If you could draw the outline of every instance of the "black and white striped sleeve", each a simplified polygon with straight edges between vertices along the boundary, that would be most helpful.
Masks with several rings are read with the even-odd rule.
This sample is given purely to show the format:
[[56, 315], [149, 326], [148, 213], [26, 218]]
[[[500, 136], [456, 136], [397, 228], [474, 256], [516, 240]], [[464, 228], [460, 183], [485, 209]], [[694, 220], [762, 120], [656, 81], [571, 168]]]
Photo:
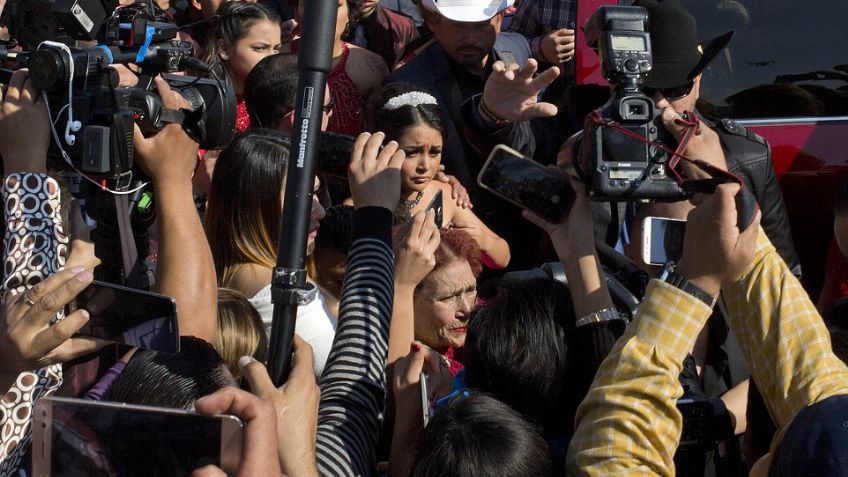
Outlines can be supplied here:
[[332, 349], [320, 382], [321, 394], [319, 409], [316, 453], [319, 471], [322, 476], [369, 476], [375, 472], [377, 438], [385, 397], [385, 368], [387, 356], [388, 332], [393, 301], [393, 254], [391, 244], [392, 211], [379, 207], [362, 207], [354, 213], [353, 238], [342, 294], [338, 325]]

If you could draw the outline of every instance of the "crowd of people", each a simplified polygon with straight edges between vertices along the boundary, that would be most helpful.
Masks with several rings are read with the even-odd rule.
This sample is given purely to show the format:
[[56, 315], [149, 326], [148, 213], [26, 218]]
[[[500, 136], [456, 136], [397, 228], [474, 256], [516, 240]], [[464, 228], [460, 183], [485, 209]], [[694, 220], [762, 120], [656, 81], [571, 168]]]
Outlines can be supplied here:
[[[685, 119], [698, 109], [702, 73], [732, 37], [698, 38], [696, 20], [677, 0], [635, 0], [647, 10], [654, 57], [644, 85], [670, 135], [689, 140], [679, 167], [688, 179], [705, 178], [695, 159], [741, 179], [677, 202], [600, 202], [589, 200], [575, 153], [579, 139], [570, 102], [556, 100], [574, 78], [575, 1], [529, 0], [339, 0], [331, 64], [323, 97], [321, 130], [352, 137], [345, 179], [317, 167], [305, 251], [310, 294], [298, 307], [290, 376], [277, 389], [267, 371], [275, 302], [273, 284], [290, 158], [295, 108], [304, 1], [192, 0], [185, 5], [159, 0], [147, 3], [163, 21], [187, 24], [180, 37], [194, 44], [197, 57], [221, 70], [237, 95], [236, 137], [222, 150], [201, 150], [180, 124], [168, 124], [151, 136], [134, 127], [135, 164], [151, 180], [156, 219], [149, 237], [153, 253], [140, 259], [155, 271], [155, 291], [174, 298], [178, 311], [180, 353], [170, 354], [118, 345], [83, 333], [91, 311], [67, 306], [98, 277], [100, 262], [84, 210], [47, 160], [53, 135], [45, 101], [25, 69], [16, 70], [0, 95], [0, 145], [5, 232], [0, 348], [0, 476], [30, 475], [35, 404], [41, 399], [59, 396], [192, 410], [203, 415], [234, 414], [245, 423], [238, 476], [341, 476], [848, 475], [848, 376], [844, 306], [811, 299], [799, 281], [801, 270], [767, 142], [732, 121], [705, 117], [689, 137]], [[568, 179], [575, 201], [561, 223], [553, 223], [482, 190], [476, 179], [495, 144], [506, 144]], [[643, 218], [687, 219], [681, 258], [661, 266], [644, 263]], [[836, 201], [836, 240], [843, 251], [848, 240], [848, 186], [842, 186]], [[157, 76], [154, 83], [165, 109], [187, 108], [187, 100]], [[736, 198], [744, 186], [759, 204], [751, 223], [743, 223]], [[200, 462], [192, 475], [223, 475], [222, 463]], [[564, 280], [538, 268], [548, 261], [564, 270]], [[120, 83], [130, 87], [137, 78], [123, 70]], [[439, 216], [429, 205], [438, 194], [443, 200]]]

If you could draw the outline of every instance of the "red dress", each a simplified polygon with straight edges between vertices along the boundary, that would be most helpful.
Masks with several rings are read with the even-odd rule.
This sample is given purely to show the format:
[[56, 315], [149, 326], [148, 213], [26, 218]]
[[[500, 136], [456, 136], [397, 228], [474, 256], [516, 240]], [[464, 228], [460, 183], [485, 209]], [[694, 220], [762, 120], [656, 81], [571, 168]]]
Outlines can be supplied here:
[[[350, 47], [347, 42], [341, 41], [342, 53], [339, 62], [330, 72], [327, 78], [327, 84], [334, 101], [334, 105], [328, 127], [328, 131], [351, 136], [355, 136], [364, 131], [364, 99], [345, 69], [350, 53]], [[299, 39], [295, 39], [292, 43], [292, 52], [298, 52]]]
[[243, 95], [236, 95], [237, 102], [237, 106], [236, 127], [239, 132], [243, 131], [250, 127], [250, 121], [248, 113]]

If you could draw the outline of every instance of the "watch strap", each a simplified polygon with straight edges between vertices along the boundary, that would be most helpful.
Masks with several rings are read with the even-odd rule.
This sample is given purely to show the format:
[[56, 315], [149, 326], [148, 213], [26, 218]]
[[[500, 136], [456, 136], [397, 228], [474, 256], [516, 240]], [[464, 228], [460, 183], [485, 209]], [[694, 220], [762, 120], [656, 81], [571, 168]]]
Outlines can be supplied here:
[[685, 278], [673, 271], [673, 267], [666, 266], [668, 267], [664, 270], [659, 279], [693, 296], [701, 301], [711, 308], [713, 308], [717, 300], [717, 298], [706, 292], [704, 290], [690, 282]]
[[582, 317], [575, 322], [575, 328], [595, 323], [598, 323], [616, 320], [626, 321], [615, 308], [606, 308], [591, 313]]

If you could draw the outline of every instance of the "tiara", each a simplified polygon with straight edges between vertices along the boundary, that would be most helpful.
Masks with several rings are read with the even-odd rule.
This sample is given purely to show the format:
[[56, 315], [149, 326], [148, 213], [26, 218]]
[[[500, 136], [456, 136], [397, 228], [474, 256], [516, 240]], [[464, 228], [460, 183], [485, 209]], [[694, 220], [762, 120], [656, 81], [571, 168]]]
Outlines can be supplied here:
[[414, 107], [422, 105], [438, 105], [437, 101], [435, 97], [427, 93], [416, 91], [407, 92], [391, 98], [385, 103], [381, 109], [386, 110], [395, 110], [405, 106], [410, 106]]

